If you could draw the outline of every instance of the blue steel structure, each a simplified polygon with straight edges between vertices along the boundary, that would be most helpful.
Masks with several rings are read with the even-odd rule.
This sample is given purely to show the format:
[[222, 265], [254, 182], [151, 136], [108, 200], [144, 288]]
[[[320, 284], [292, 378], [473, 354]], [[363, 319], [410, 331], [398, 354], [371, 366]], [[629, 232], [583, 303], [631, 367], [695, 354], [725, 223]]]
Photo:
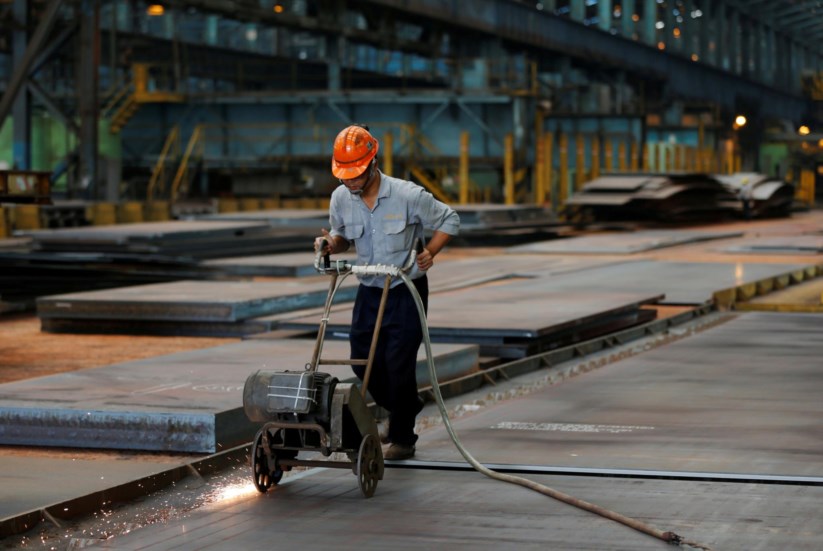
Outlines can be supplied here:
[[[13, 46], [5, 63], [5, 89], [0, 106], [0, 120], [14, 119], [14, 165], [26, 164], [32, 140], [26, 124], [37, 110], [49, 111], [77, 136], [78, 149], [66, 155], [79, 165], [69, 191], [100, 198], [105, 185], [123, 187], [100, 174], [96, 149], [98, 122], [106, 100], [128, 81], [134, 62], [152, 66], [148, 89], [183, 94], [185, 102], [142, 102], [121, 129], [123, 180], [146, 178], [172, 128], [177, 126], [185, 143], [198, 127], [206, 128], [197, 167], [207, 192], [224, 181], [245, 181], [240, 188], [256, 193], [270, 185], [288, 194], [288, 187], [326, 179], [328, 152], [335, 130], [354, 121], [366, 122], [393, 138], [393, 155], [400, 168], [410, 158], [455, 160], [459, 154], [461, 132], [468, 132], [473, 178], [499, 188], [505, 135], [512, 134], [518, 166], [533, 166], [538, 132], [582, 132], [626, 136], [636, 141], [672, 139], [694, 144], [699, 130], [682, 122], [689, 113], [708, 119], [708, 140], [726, 138], [734, 115], [744, 113], [751, 123], [739, 136], [741, 143], [756, 146], [768, 128], [816, 124], [815, 106], [802, 91], [802, 75], [819, 71], [823, 62], [818, 39], [823, 33], [823, 22], [810, 1], [671, 0], [548, 0], [541, 2], [493, 0], [165, 0], [163, 15], [147, 15], [148, 2], [119, 0], [51, 1], [60, 14], [44, 42], [35, 44], [34, 23], [5, 29]], [[29, 0], [14, 0], [7, 11], [18, 20], [42, 4]], [[38, 54], [54, 60], [26, 66], [25, 58]], [[662, 122], [650, 127], [649, 115]]]

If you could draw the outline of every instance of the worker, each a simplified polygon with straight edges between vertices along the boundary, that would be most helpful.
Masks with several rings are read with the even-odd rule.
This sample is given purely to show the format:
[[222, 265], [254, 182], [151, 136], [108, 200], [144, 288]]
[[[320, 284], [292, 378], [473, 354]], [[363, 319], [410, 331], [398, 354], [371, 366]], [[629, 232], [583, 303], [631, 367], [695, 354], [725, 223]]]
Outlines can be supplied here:
[[[427, 312], [428, 302], [428, 282], [426, 274], [432, 267], [436, 256], [459, 230], [459, 216], [454, 210], [417, 184], [385, 175], [377, 167], [378, 142], [365, 125], [352, 125], [342, 130], [334, 141], [331, 169], [340, 184], [331, 195], [329, 217], [331, 229], [315, 239], [315, 252], [326, 243], [322, 253], [334, 255], [347, 251], [351, 244], [355, 245], [358, 265], [405, 265], [416, 240], [424, 238], [424, 227], [434, 233], [419, 253], [409, 274]], [[367, 389], [377, 404], [389, 412], [387, 427], [381, 434], [381, 443], [390, 445], [384, 453], [385, 459], [398, 460], [414, 457], [417, 438], [414, 429], [416, 416], [424, 406], [418, 395], [416, 376], [417, 354], [422, 341], [422, 329], [415, 302], [407, 287], [398, 276], [391, 281]], [[353, 306], [350, 344], [352, 360], [368, 358], [386, 276], [357, 275], [360, 283]], [[352, 365], [353, 371], [363, 381], [365, 366]]]

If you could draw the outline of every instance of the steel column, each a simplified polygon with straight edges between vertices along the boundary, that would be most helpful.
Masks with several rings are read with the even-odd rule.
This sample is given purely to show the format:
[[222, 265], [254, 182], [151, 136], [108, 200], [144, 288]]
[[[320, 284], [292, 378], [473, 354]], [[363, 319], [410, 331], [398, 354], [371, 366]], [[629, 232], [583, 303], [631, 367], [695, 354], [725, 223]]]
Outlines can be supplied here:
[[642, 41], [651, 46], [655, 46], [657, 42], [656, 37], [657, 5], [656, 0], [644, 0], [643, 13], [641, 20], [641, 33]]
[[504, 201], [506, 205], [515, 205], [514, 180], [514, 139], [511, 133], [506, 133], [504, 140]]
[[673, 7], [668, 3], [663, 6], [664, 11], [663, 20], [664, 24], [663, 35], [663, 42], [667, 51], [677, 52], [680, 51], [680, 40], [675, 36], [674, 31], [676, 24], [673, 12]]
[[681, 25], [681, 31], [682, 51], [690, 58], [697, 53], [697, 25], [696, 20], [692, 18], [691, 14], [694, 9], [694, 0], [684, 0], [684, 10], [681, 14], [683, 21]]
[[729, 63], [728, 70], [735, 75], [741, 75], [739, 60], [740, 50], [740, 21], [739, 12], [734, 9], [730, 10], [727, 28], [728, 52], [728, 57]]
[[[12, 145], [12, 164], [14, 168], [25, 170], [31, 169], [31, 103], [29, 91], [24, 87], [19, 87], [16, 93], [12, 107], [13, 132]], [[28, 67], [24, 66], [28, 39], [29, 15], [29, 0], [14, 0], [12, 11], [14, 19], [18, 26], [12, 33], [12, 52], [13, 66], [22, 70], [21, 77], [28, 73]]]
[[608, 31], [611, 29], [612, 17], [612, 4], [611, 0], [598, 0], [598, 27], [604, 31]]
[[634, 37], [635, 27], [635, 21], [632, 19], [636, 12], [635, 5], [635, 0], [624, 0], [621, 7], [622, 35], [630, 40]]
[[698, 36], [697, 54], [700, 61], [707, 64], [716, 65], [716, 54], [710, 47], [714, 33], [712, 33], [712, 19], [710, 13], [710, 6], [706, 6], [702, 11], [702, 16], [695, 20]]
[[79, 146], [80, 156], [79, 162], [80, 170], [79, 176], [81, 191], [87, 198], [97, 198], [99, 194], [97, 189], [98, 161], [98, 125], [99, 113], [98, 90], [98, 71], [100, 50], [99, 29], [99, 0], [84, 0], [80, 8], [82, 16], [80, 26], [80, 39], [77, 77], [78, 111], [80, 118], [80, 142]]
[[764, 69], [766, 65], [766, 57], [764, 49], [766, 43], [765, 36], [765, 27], [755, 20], [753, 20], [751, 29], [753, 48], [752, 53], [754, 64], [754, 78], [762, 81], [766, 78]]
[[585, 14], [586, 6], [584, 0], [570, 0], [570, 15], [571, 19], [579, 23], [583, 22], [585, 18]]

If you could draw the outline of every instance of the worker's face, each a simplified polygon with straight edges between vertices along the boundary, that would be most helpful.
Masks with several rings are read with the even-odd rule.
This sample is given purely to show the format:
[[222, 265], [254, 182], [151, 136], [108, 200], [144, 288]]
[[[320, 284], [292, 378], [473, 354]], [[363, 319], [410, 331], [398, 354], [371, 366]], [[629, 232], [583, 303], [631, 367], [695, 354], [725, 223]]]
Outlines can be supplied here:
[[340, 182], [354, 195], [361, 195], [370, 183], [374, 174], [374, 164], [372, 163], [367, 170], [365, 170], [359, 177], [348, 179], [340, 179]]

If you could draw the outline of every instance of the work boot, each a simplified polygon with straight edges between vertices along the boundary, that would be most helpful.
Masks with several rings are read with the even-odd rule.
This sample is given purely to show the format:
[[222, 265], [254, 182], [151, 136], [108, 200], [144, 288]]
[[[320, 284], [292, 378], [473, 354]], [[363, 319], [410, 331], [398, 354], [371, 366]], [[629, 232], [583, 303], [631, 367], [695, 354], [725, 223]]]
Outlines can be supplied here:
[[384, 454], [384, 459], [389, 460], [400, 460], [409, 459], [413, 457], [415, 453], [415, 446], [411, 445], [391, 444], [388, 449]]
[[382, 428], [379, 432], [379, 437], [381, 444], [387, 444], [391, 443], [389, 435], [389, 421], [387, 420], [382, 424]]

